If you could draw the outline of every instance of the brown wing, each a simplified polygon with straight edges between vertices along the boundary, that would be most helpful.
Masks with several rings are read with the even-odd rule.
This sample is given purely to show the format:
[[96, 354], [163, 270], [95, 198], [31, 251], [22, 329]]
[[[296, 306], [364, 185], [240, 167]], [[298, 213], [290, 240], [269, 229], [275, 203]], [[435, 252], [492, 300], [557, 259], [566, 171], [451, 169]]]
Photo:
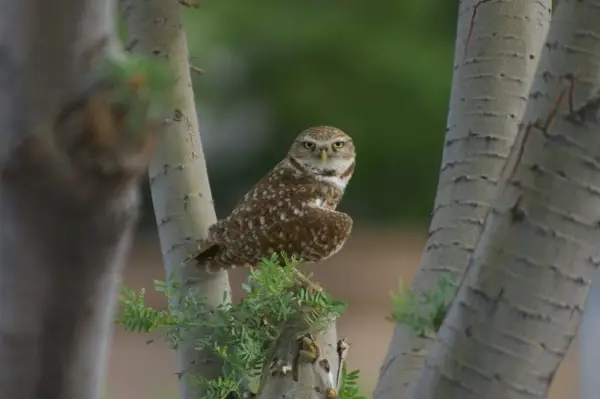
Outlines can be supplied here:
[[250, 213], [244, 213], [244, 218], [234, 218], [222, 220], [215, 228], [214, 234], [219, 237], [218, 250], [213, 247], [211, 259], [206, 265], [211, 269], [229, 268], [239, 266], [255, 266], [259, 264], [262, 258], [268, 258], [275, 252], [285, 251], [288, 255], [292, 255], [309, 262], [315, 262], [326, 258], [336, 253], [342, 246], [350, 234], [353, 223], [351, 218], [346, 214], [340, 212], [311, 207], [292, 208], [266, 209], [262, 212]]

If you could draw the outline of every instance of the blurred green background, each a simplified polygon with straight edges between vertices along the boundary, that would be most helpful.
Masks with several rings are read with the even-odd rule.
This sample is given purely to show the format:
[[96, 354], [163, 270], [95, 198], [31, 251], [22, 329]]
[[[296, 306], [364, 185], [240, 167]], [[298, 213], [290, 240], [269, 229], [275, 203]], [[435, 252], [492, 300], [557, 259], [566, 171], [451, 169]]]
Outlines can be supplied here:
[[[357, 169], [340, 209], [351, 213], [354, 218], [372, 224], [423, 223], [427, 221], [433, 203], [442, 148], [452, 71], [452, 59], [458, 2], [444, 0], [395, 1], [375, 3], [353, 0], [329, 0], [278, 1], [255, 0], [245, 2], [223, 1], [201, 2], [199, 9], [182, 8], [189, 44], [192, 63], [205, 72], [193, 76], [203, 142], [205, 146], [211, 183], [218, 216], [225, 216], [251, 185], [282, 158], [294, 137], [307, 126], [325, 124], [342, 128], [354, 138], [358, 153]], [[154, 223], [150, 207], [145, 221]]]

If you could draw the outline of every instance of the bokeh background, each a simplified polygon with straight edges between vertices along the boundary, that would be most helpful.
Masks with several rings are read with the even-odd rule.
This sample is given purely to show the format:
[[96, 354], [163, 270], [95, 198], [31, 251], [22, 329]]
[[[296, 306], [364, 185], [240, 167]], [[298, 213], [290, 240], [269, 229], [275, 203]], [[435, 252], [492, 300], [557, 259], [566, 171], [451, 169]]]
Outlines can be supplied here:
[[[192, 73], [202, 136], [218, 216], [224, 216], [253, 183], [283, 157], [293, 138], [306, 127], [323, 124], [339, 126], [353, 137], [358, 151], [357, 169], [340, 208], [355, 217], [354, 235], [340, 254], [310, 270], [334, 296], [348, 300], [350, 307], [339, 323], [339, 331], [353, 343], [349, 357], [350, 367], [362, 369], [364, 394], [370, 396], [394, 326], [384, 319], [391, 309], [390, 290], [397, 290], [401, 279], [408, 285], [418, 262], [436, 189], [450, 89], [455, 29], [458, 2], [445, 0], [396, 1], [373, 3], [355, 0], [329, 0], [278, 1], [256, 0], [245, 2], [203, 1], [199, 9], [183, 9], [192, 63], [204, 73]], [[144, 398], [177, 398], [174, 354], [160, 342], [145, 344], [149, 336], [127, 333], [116, 327], [110, 358], [106, 397], [117, 399]], [[144, 216], [124, 280], [132, 288], [151, 287], [153, 279], [164, 279], [151, 201], [147, 194]], [[577, 344], [573, 347], [554, 384], [552, 399], [577, 398]], [[236, 295], [246, 272], [229, 273]], [[148, 293], [149, 304], [163, 308], [165, 301], [160, 295]]]

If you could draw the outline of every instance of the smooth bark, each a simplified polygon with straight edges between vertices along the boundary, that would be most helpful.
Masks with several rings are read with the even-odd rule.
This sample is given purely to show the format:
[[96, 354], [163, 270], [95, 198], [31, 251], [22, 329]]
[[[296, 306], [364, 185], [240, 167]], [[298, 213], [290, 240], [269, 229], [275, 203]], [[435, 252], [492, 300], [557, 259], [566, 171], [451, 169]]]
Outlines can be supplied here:
[[100, 0], [34, 0], [28, 1], [0, 0], [0, 168], [0, 398], [63, 399], [99, 398], [111, 328], [117, 284], [129, 247], [138, 208], [139, 177], [143, 174], [149, 152], [149, 132], [130, 132], [115, 113], [104, 87], [97, 86], [90, 68], [99, 59], [114, 58], [119, 48], [113, 40], [113, 3]]
[[[198, 245], [207, 234], [208, 229], [216, 220], [204, 155], [201, 142], [188, 61], [187, 41], [180, 17], [178, 2], [161, 0], [120, 0], [119, 5], [126, 24], [129, 36], [128, 49], [145, 55], [158, 57], [166, 60], [176, 80], [171, 93], [164, 93], [175, 98], [169, 117], [165, 122], [161, 144], [151, 162], [149, 170], [150, 184], [166, 275], [184, 284], [185, 289], [193, 289], [207, 298], [207, 304], [216, 307], [223, 302], [225, 293], [230, 299], [230, 288], [227, 272], [211, 274], [201, 273], [194, 267], [193, 262], [184, 265], [183, 261], [196, 250]], [[180, 367], [180, 394], [182, 399], [195, 399], [203, 396], [204, 389], [200, 384], [189, 383], [189, 376], [200, 376], [210, 379], [219, 377], [222, 365], [208, 353], [195, 351], [191, 334], [189, 338], [179, 347]]]
[[579, 399], [595, 399], [600, 391], [600, 382], [597, 371], [600, 367], [600, 356], [598, 356], [598, 338], [600, 335], [600, 271], [597, 271], [590, 290], [579, 334], [579, 369], [580, 395]]
[[598, 133], [598, 117], [600, 78], [600, 1], [563, 1], [557, 6], [531, 90], [523, 125], [501, 179], [502, 184], [486, 223], [463, 284], [438, 334], [438, 338], [415, 385], [409, 388], [409, 397], [416, 399], [463, 399], [546, 398], [555, 373], [577, 332], [589, 287], [600, 260], [600, 187], [600, 137]]
[[[274, 344], [263, 373], [260, 389], [257, 395], [257, 399], [321, 399], [325, 397], [331, 397], [332, 392], [337, 393], [339, 389], [338, 380], [340, 368], [343, 364], [343, 360], [338, 353], [338, 344], [335, 321], [329, 327], [320, 331], [315, 331], [312, 327], [288, 326]], [[312, 328], [311, 334], [318, 351], [315, 359], [299, 356], [299, 350], [306, 350], [296, 340]], [[325, 358], [328, 363], [322, 363]], [[347, 353], [347, 348], [344, 357]]]
[[[490, 205], [495, 197], [501, 170], [506, 161], [525, 110], [531, 81], [538, 62], [538, 55], [549, 26], [551, 1], [505, 0], [465, 0], [460, 2], [457, 30], [452, 87], [442, 163], [429, 235], [417, 273], [410, 289], [416, 293], [426, 293], [434, 288], [437, 279], [449, 271], [461, 279], [475, 247]], [[425, 357], [435, 341], [435, 336], [417, 336], [405, 325], [397, 324], [380, 373], [380, 377], [373, 398], [403, 398], [409, 384], [419, 373], [424, 363]]]

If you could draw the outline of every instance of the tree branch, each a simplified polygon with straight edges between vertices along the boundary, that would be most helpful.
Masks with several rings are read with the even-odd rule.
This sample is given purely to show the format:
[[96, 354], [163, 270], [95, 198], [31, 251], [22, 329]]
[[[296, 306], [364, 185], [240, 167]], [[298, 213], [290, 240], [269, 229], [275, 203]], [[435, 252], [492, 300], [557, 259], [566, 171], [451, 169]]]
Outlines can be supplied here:
[[450, 311], [438, 333], [438, 340], [429, 354], [421, 374], [410, 389], [409, 397], [422, 399], [521, 398], [546, 398], [557, 369], [577, 332], [589, 287], [598, 265], [600, 233], [596, 221], [600, 219], [599, 195], [600, 171], [597, 160], [600, 143], [597, 114], [598, 108], [597, 96], [600, 85], [600, 29], [595, 22], [600, 16], [600, 0], [590, 1], [562, 1], [557, 6], [531, 90], [522, 128], [501, 179], [502, 183], [465, 277]]
[[[462, 278], [479, 236], [489, 207], [497, 192], [497, 186], [502, 168], [506, 161], [523, 114], [532, 76], [538, 61], [537, 57], [549, 25], [550, 15], [550, 1], [528, 1], [466, 0], [460, 4], [454, 60], [454, 71], [444, 150], [439, 181], [429, 235], [417, 273], [410, 288], [417, 296], [431, 291], [440, 277], [451, 272]], [[435, 341], [435, 336], [419, 336], [402, 324], [397, 324], [374, 393], [374, 398], [404, 398], [408, 385], [418, 374], [424, 363], [425, 357]]]
[[[175, 77], [175, 84], [170, 94], [176, 99], [166, 122], [160, 148], [152, 159], [149, 171], [152, 195], [166, 274], [183, 283], [194, 281], [194, 285], [187, 288], [196, 290], [206, 297], [209, 305], [217, 306], [222, 303], [224, 293], [230, 293], [228, 277], [226, 272], [211, 274], [200, 273], [192, 264], [182, 266], [183, 260], [192, 254], [201, 240], [206, 237], [208, 228], [216, 219], [203, 151], [198, 132], [198, 124], [191, 82], [187, 43], [176, 1], [150, 0], [120, 0], [119, 5], [126, 23], [131, 42], [135, 43], [134, 50], [142, 54], [165, 59]], [[182, 377], [180, 381], [181, 398], [195, 399], [203, 396], [203, 386], [188, 383], [187, 374], [201, 376], [210, 379], [218, 377], [221, 370], [219, 362], [211, 358], [208, 353], [199, 353], [194, 350], [194, 343], [191, 336], [179, 349]]]
[[[331, 397], [336, 397], [339, 389], [338, 380], [338, 375], [342, 365], [337, 349], [337, 338], [335, 323], [334, 323], [319, 331], [314, 331], [314, 327], [304, 326], [304, 329], [299, 326], [286, 329], [275, 343], [264, 371], [260, 390], [256, 398], [263, 399], [321, 399]], [[305, 333], [311, 329], [314, 333]]]
[[[310, 399], [337, 398], [341, 382], [342, 369], [349, 347], [345, 339], [337, 340], [336, 318], [333, 314], [322, 317], [311, 323], [307, 322], [311, 314], [323, 311], [313, 307], [304, 305], [300, 310], [300, 315], [292, 319], [285, 325], [269, 351], [263, 371], [257, 396], [260, 399]], [[296, 276], [297, 282], [294, 290], [302, 289], [309, 293], [322, 291], [321, 287], [315, 284], [298, 272]]]
[[111, 2], [95, 0], [26, 1], [1, 0], [0, 20], [0, 138], [0, 397], [65, 399], [98, 398], [112, 322], [116, 287], [130, 244], [133, 226], [137, 216], [139, 181], [152, 149], [154, 126], [144, 121], [135, 132], [128, 123], [136, 102], [117, 102], [113, 95], [116, 90], [127, 91], [135, 101], [137, 95], [127, 81], [105, 72], [119, 70], [118, 46], [113, 41], [113, 8]]

